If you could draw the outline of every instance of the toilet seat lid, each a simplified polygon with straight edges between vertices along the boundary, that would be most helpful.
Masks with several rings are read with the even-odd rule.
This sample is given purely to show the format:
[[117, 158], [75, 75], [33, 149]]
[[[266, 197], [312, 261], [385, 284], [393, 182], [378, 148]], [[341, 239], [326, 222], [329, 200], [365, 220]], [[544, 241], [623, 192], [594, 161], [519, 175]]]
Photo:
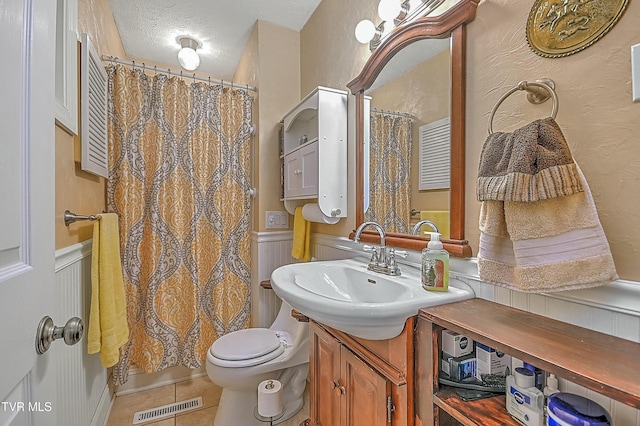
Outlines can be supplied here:
[[[274, 331], [266, 328], [250, 328], [233, 332], [225, 335], [216, 340], [211, 346], [210, 351], [213, 356], [221, 360], [232, 361], [239, 361], [257, 358], [263, 358], [267, 355], [273, 353], [273, 359], [283, 351], [276, 351], [282, 347], [280, 340]], [[262, 362], [268, 361], [263, 359]]]

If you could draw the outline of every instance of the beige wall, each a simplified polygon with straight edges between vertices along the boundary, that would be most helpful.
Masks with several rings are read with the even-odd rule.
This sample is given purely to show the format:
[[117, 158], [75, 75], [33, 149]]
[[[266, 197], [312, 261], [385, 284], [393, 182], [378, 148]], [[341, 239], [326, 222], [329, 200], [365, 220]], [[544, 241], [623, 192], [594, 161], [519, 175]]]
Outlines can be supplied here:
[[[55, 137], [56, 151], [55, 165], [56, 181], [55, 208], [56, 216], [55, 220], [56, 250], [92, 238], [92, 224], [88, 222], [78, 222], [66, 227], [63, 218], [64, 211], [68, 209], [77, 214], [95, 214], [104, 211], [106, 207], [105, 196], [106, 183], [104, 179], [82, 171], [79, 164], [80, 154], [80, 138], [70, 135], [56, 125]], [[124, 52], [109, 5], [108, 0], [79, 0], [78, 11], [78, 33], [88, 33], [99, 54], [106, 54], [124, 57]]]
[[[595, 200], [603, 227], [611, 245], [618, 273], [623, 279], [640, 280], [640, 240], [640, 119], [640, 103], [631, 102], [630, 65], [630, 46], [640, 42], [637, 24], [640, 20], [640, 2], [631, 2], [619, 23], [602, 39], [584, 51], [565, 58], [548, 59], [537, 56], [528, 47], [525, 36], [525, 25], [532, 2], [528, 0], [485, 0], [479, 5], [476, 19], [468, 25], [467, 54], [466, 226], [465, 232], [476, 254], [479, 235], [478, 226], [479, 204], [475, 198], [475, 181], [480, 151], [487, 134], [487, 119], [492, 107], [502, 94], [521, 80], [533, 80], [545, 77], [555, 80], [560, 103], [557, 120], [568, 141], [574, 156], [587, 178]], [[362, 19], [375, 19], [375, 1], [363, 0], [345, 2], [341, 0], [324, 0], [301, 34], [301, 86], [304, 91], [321, 83], [342, 89], [358, 72], [366, 60], [366, 46], [357, 44], [353, 35], [353, 27]], [[510, 97], [501, 107], [494, 124], [494, 129], [507, 131], [549, 114], [550, 104], [531, 106], [521, 94]], [[321, 231], [338, 235], [347, 235], [348, 228], [338, 226]]]
[[[623, 279], [640, 280], [640, 239], [640, 103], [631, 102], [630, 65], [630, 46], [639, 43], [640, 2], [630, 2], [625, 13], [617, 25], [600, 41], [583, 51], [565, 58], [548, 59], [537, 56], [529, 48], [525, 40], [524, 31], [531, 2], [526, 0], [493, 0], [481, 3], [475, 21], [469, 25], [467, 51], [467, 124], [466, 235], [477, 253], [479, 204], [474, 197], [475, 180], [481, 147], [487, 135], [487, 118], [494, 104], [504, 92], [521, 80], [533, 80], [545, 77], [555, 80], [559, 103], [559, 111], [556, 119], [566, 137], [575, 159], [582, 169], [590, 186], [603, 227], [611, 246], [618, 273]], [[509, 131], [518, 126], [548, 115], [551, 108], [549, 104], [535, 106], [528, 104], [523, 93], [506, 100], [500, 108], [493, 126], [494, 130]]]
[[[366, 0], [323, 0], [300, 33], [300, 72], [301, 92], [304, 96], [318, 86], [324, 86], [338, 89], [347, 90], [346, 84], [358, 74], [369, 55], [367, 46], [360, 44], [354, 37], [354, 26], [362, 19], [375, 17], [378, 1]], [[350, 182], [348, 193], [348, 217], [340, 220], [337, 225], [312, 224], [312, 232], [319, 232], [327, 234], [347, 236], [355, 227], [355, 191], [354, 148], [355, 130], [353, 122], [355, 112], [353, 95], [349, 95], [348, 100], [349, 119], [348, 124], [348, 138], [350, 142], [348, 150], [348, 182]]]
[[258, 94], [259, 102], [254, 121], [258, 124], [258, 142], [256, 149], [256, 182], [258, 194], [254, 204], [254, 231], [266, 231], [265, 211], [285, 210], [283, 204], [280, 200], [281, 187], [280, 180], [280, 168], [278, 138], [279, 122], [300, 101], [300, 33], [261, 20], [257, 24], [258, 42], [257, 56], [258, 60], [257, 65], [259, 76], [259, 90]]

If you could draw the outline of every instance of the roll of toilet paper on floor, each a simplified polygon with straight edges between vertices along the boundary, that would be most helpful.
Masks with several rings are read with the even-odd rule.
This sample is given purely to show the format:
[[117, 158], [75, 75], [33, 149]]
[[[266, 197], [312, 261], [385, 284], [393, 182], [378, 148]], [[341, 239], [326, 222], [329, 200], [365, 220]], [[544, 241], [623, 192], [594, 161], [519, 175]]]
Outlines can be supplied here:
[[316, 222], [330, 224], [335, 224], [341, 219], [338, 217], [333, 217], [325, 215], [320, 209], [319, 204], [315, 203], [308, 203], [303, 206], [302, 210], [302, 214], [304, 218], [308, 221], [312, 222]]
[[265, 380], [260, 383], [258, 387], [258, 415], [265, 417], [274, 417], [280, 414], [283, 410], [283, 405], [282, 384], [277, 380]]

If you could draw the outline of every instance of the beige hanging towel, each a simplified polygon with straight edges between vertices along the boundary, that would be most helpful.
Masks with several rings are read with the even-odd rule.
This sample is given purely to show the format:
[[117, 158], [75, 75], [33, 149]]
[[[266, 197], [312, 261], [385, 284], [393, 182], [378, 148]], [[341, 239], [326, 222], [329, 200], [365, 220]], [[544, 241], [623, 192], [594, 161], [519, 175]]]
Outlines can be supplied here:
[[[533, 178], [525, 185], [504, 185], [497, 191], [491, 190], [499, 186], [480, 188], [485, 181], [479, 173], [478, 181], [478, 198], [482, 201], [479, 222], [481, 232], [478, 256], [479, 277], [484, 281], [515, 290], [533, 293], [550, 292], [593, 287], [607, 284], [616, 279], [617, 275], [608, 243], [599, 220], [590, 190], [582, 172], [572, 159], [567, 147], [554, 151], [563, 155], [553, 155], [548, 149], [530, 144], [540, 155], [527, 150], [516, 149], [515, 145], [526, 132], [516, 131], [514, 135], [502, 134], [498, 136], [512, 139], [510, 154], [519, 158], [510, 158], [505, 162], [515, 165], [529, 164], [532, 170], [544, 163], [542, 170], [556, 169], [565, 171], [548, 173], [545, 178], [537, 180], [536, 173], [529, 173]], [[495, 160], [497, 153], [490, 145], [493, 134], [484, 144], [480, 170], [489, 170], [485, 161], [497, 164], [505, 164]], [[526, 127], [542, 127], [552, 123], [548, 119], [537, 121]], [[558, 127], [560, 140], [546, 146], [567, 146]], [[534, 199], [537, 201], [506, 201], [501, 198], [513, 200]], [[485, 153], [492, 153], [492, 159], [486, 159]], [[543, 161], [536, 161], [541, 156], [546, 157]], [[500, 176], [510, 176], [508, 171]], [[567, 162], [567, 153], [572, 163]]]

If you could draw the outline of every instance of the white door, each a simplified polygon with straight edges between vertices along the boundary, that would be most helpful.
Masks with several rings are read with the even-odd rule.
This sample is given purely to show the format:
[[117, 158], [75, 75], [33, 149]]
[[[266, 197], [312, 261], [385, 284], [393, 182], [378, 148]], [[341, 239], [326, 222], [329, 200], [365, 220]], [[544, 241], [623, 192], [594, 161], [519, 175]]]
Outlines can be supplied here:
[[55, 379], [47, 354], [38, 356], [35, 349], [36, 330], [41, 318], [53, 312], [54, 258], [54, 126], [53, 108], [54, 92], [55, 0], [0, 0], [0, 110], [0, 405], [0, 425], [14, 425], [51, 426], [56, 424], [55, 409]]

